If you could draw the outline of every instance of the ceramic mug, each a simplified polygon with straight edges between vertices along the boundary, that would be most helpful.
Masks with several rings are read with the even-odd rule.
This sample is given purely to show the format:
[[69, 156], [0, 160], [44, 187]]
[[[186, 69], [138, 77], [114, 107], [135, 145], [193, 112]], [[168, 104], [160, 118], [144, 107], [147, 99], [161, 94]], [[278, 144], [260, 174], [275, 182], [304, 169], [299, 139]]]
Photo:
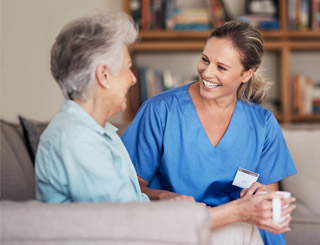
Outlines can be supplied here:
[[[281, 211], [289, 206], [287, 205], [282, 207], [281, 205], [281, 201], [279, 198], [275, 198], [272, 200], [273, 214], [273, 221], [277, 223], [279, 223], [283, 222], [286, 218], [290, 216], [290, 214], [287, 215], [283, 217], [281, 217]], [[278, 191], [276, 192], [278, 195], [282, 195], [284, 198], [284, 199], [292, 197], [290, 192], [282, 191]]]
[[[279, 223], [283, 222], [286, 218], [290, 216], [290, 214], [287, 215], [283, 217], [281, 217], [281, 213], [282, 209], [284, 209], [288, 207], [288, 205], [282, 207], [281, 204], [281, 199], [279, 198], [274, 198], [272, 201], [272, 210], [273, 220], [275, 223]], [[276, 194], [281, 195], [286, 199], [287, 198], [291, 197], [291, 193], [290, 192], [282, 191], [276, 191]], [[256, 194], [266, 194], [269, 192], [263, 191], [261, 191]]]

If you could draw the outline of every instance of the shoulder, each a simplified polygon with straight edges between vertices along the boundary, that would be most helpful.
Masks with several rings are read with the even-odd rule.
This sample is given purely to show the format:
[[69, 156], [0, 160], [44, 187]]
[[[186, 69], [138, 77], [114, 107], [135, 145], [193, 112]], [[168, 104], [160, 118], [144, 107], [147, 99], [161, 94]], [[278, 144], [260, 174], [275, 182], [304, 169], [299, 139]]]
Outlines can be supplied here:
[[260, 124], [262, 126], [267, 126], [268, 123], [276, 121], [276, 120], [272, 112], [264, 107], [258, 104], [251, 102], [246, 102], [239, 100], [238, 102], [244, 113], [246, 117], [248, 117], [250, 120], [251, 121], [256, 124]]
[[93, 131], [80, 121], [70, 115], [60, 112], [53, 118], [46, 129], [41, 136], [40, 139], [39, 147], [44, 148], [48, 150], [53, 148], [56, 150], [63, 148], [66, 148], [71, 145], [73, 146], [78, 145], [82, 142], [83, 143], [88, 143], [92, 138]]
[[186, 84], [163, 92], [156, 95], [146, 101], [143, 106], [151, 106], [160, 111], [169, 109], [175, 105], [175, 103], [180, 103], [181, 98], [185, 98], [188, 94], [188, 88], [191, 84]]

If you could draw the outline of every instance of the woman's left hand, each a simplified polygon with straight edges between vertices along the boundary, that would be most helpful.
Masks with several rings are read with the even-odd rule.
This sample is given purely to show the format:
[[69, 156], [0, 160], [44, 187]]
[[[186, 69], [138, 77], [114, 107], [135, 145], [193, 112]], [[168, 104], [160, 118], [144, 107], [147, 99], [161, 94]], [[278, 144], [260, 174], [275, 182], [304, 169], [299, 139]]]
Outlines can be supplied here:
[[249, 197], [258, 192], [263, 191], [270, 191], [270, 188], [269, 190], [268, 186], [258, 183], [260, 182], [256, 182], [254, 183], [248, 188], [243, 189], [240, 193], [240, 198], [245, 198]]

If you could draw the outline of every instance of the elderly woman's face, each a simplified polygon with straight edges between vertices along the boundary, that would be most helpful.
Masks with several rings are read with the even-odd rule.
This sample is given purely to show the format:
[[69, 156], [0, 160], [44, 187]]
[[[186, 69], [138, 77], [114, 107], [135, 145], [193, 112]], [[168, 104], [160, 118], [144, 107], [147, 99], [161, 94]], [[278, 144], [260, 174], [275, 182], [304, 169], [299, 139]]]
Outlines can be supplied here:
[[129, 54], [128, 47], [124, 45], [123, 48], [124, 51], [123, 62], [122, 66], [118, 73], [111, 78], [109, 91], [113, 93], [112, 94], [109, 98], [112, 100], [112, 104], [116, 107], [117, 107], [118, 111], [122, 111], [125, 110], [126, 106], [126, 96], [128, 91], [130, 87], [136, 83], [136, 79], [134, 75], [131, 70], [132, 62]]

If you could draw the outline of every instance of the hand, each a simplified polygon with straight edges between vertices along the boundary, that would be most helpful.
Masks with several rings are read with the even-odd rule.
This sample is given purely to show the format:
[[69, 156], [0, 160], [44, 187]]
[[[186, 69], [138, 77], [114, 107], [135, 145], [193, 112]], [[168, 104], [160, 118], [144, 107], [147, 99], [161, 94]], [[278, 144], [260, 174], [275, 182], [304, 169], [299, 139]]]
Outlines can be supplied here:
[[166, 192], [162, 192], [159, 196], [159, 200], [188, 200], [193, 201], [195, 202], [194, 198], [192, 196], [182, 195], [175, 193], [167, 191]]
[[[196, 202], [194, 198], [192, 196], [182, 195], [175, 193], [167, 191], [165, 192], [164, 192], [159, 195], [159, 199], [162, 200], [187, 200], [191, 201]], [[202, 206], [205, 206], [206, 208], [206, 204], [201, 202], [196, 203]]]
[[266, 185], [263, 185], [258, 182], [253, 183], [249, 188], [247, 188], [243, 189], [240, 193], [240, 198], [242, 198], [249, 197], [258, 192], [263, 191], [268, 191], [266, 192], [270, 191]]
[[249, 197], [247, 192], [246, 197], [238, 200], [239, 202], [238, 206], [240, 211], [239, 210], [239, 214], [243, 221], [256, 225], [261, 228], [272, 233], [282, 233], [290, 230], [289, 226], [290, 220], [291, 222], [291, 217], [289, 217], [281, 223], [277, 223], [273, 222], [272, 217], [272, 198], [280, 198], [282, 201], [282, 205], [288, 205], [288, 208], [282, 210], [282, 216], [285, 216], [289, 214], [294, 210], [295, 206], [290, 204], [295, 201], [295, 198], [291, 198], [283, 199], [283, 195], [279, 195], [274, 192], [271, 192], [266, 194], [252, 195], [252, 193]]

